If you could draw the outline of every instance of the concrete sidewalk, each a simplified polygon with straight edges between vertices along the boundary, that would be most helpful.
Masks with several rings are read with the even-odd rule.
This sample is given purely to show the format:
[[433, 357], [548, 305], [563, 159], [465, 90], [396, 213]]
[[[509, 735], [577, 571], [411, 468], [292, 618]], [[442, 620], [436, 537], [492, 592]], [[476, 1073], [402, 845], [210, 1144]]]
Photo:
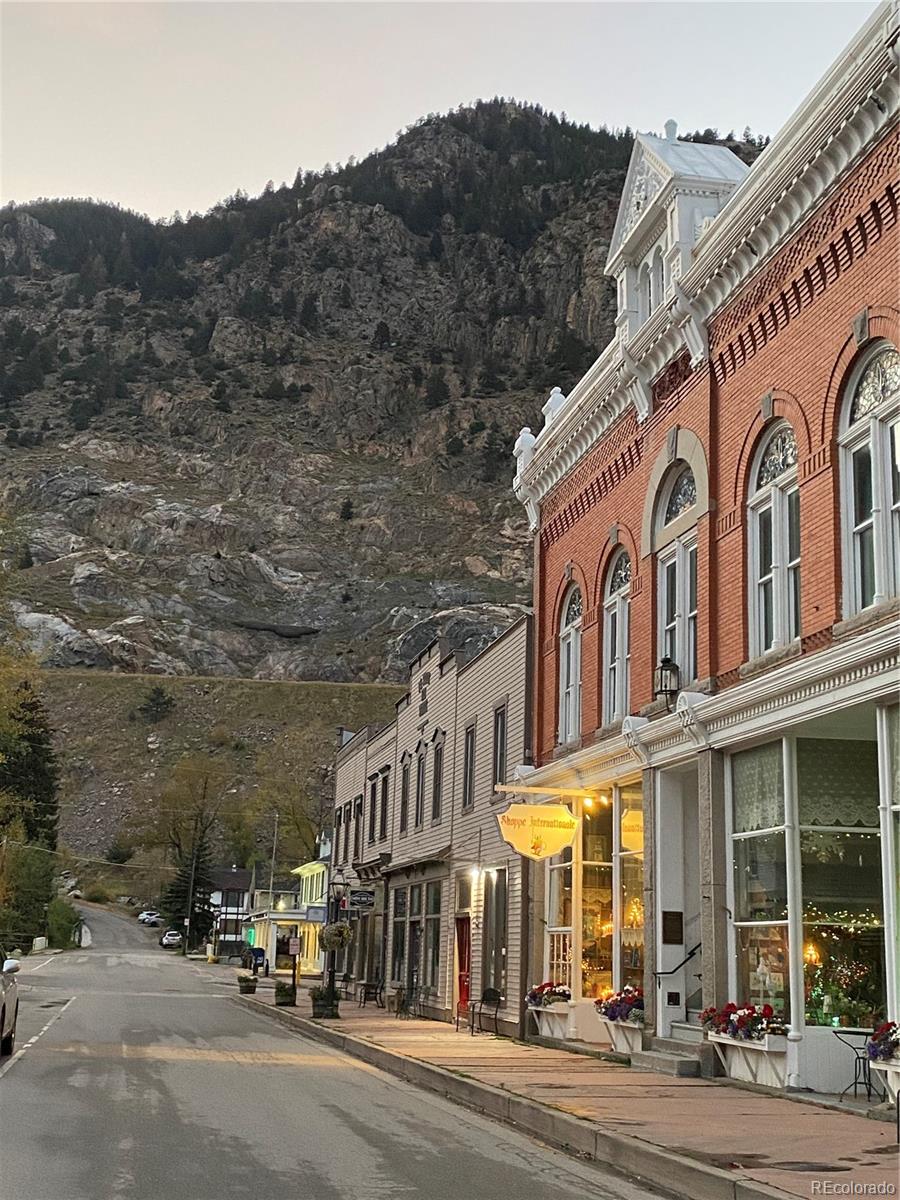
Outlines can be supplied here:
[[894, 1194], [900, 1190], [895, 1125], [700, 1079], [671, 1077], [635, 1070], [613, 1062], [481, 1034], [474, 1036], [437, 1021], [400, 1019], [372, 1007], [359, 1008], [355, 1000], [342, 1001], [340, 1021], [312, 1021], [308, 992], [300, 990], [297, 1008], [275, 1008], [272, 992], [237, 1001], [394, 1074], [516, 1126], [538, 1138], [696, 1200], [748, 1200], [752, 1197], [810, 1197], [831, 1194]]

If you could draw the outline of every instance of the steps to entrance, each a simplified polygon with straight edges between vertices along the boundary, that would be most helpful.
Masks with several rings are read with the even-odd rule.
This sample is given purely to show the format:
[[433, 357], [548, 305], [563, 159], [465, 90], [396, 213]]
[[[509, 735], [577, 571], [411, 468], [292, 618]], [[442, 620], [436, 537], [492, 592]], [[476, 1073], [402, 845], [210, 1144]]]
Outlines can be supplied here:
[[691, 1045], [697, 1045], [704, 1043], [704, 1030], [700, 1025], [689, 1022], [680, 1022], [672, 1021], [671, 1026], [671, 1036], [669, 1040]]
[[666, 1048], [674, 1044], [671, 1039], [653, 1039], [654, 1048], [661, 1042], [664, 1048], [635, 1052], [630, 1056], [631, 1068], [655, 1072], [672, 1076], [691, 1077], [700, 1077], [700, 1059], [687, 1053], [674, 1052]]

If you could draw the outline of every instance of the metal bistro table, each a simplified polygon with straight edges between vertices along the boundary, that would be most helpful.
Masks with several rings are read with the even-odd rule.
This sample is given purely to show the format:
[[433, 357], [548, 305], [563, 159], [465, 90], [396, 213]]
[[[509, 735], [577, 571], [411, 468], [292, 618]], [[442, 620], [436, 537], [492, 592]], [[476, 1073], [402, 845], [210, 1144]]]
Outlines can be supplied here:
[[[867, 1101], [871, 1101], [873, 1093], [880, 1102], [885, 1098], [872, 1078], [866, 1044], [872, 1033], [872, 1029], [865, 1029], [849, 1027], [836, 1027], [831, 1031], [838, 1040], [854, 1052], [854, 1075], [851, 1081], [840, 1094], [840, 1101], [852, 1089], [856, 1099], [860, 1085], [865, 1088]], [[861, 1043], [850, 1040], [853, 1038], [863, 1038]]]

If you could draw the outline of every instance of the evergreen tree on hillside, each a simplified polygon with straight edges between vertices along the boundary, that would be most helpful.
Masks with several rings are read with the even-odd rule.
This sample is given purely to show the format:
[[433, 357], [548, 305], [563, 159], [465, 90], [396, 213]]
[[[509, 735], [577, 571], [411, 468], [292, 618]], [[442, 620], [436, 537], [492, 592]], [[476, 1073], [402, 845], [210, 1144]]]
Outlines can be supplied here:
[[4, 739], [0, 761], [0, 792], [12, 798], [22, 823], [26, 840], [54, 850], [57, 843], [59, 770], [51, 738], [51, 731], [43, 704], [29, 684], [23, 683], [19, 688], [10, 715], [14, 725], [13, 736]]

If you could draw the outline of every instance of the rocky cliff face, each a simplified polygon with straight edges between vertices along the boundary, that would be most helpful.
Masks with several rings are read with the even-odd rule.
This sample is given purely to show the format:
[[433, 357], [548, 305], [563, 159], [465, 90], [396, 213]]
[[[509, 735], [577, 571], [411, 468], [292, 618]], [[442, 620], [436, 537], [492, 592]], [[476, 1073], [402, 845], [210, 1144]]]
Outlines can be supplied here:
[[496, 102], [420, 123], [379, 155], [250, 199], [238, 194], [208, 215], [162, 225], [90, 202], [43, 202], [0, 213], [0, 504], [20, 519], [9, 544], [17, 619], [48, 666], [345, 681], [398, 676], [404, 657], [444, 628], [475, 650], [529, 602], [530, 537], [510, 490], [512, 442], [523, 423], [535, 425], [550, 386], [568, 388], [611, 336], [614, 298], [602, 273], [631, 139], [567, 125], [530, 108]]

